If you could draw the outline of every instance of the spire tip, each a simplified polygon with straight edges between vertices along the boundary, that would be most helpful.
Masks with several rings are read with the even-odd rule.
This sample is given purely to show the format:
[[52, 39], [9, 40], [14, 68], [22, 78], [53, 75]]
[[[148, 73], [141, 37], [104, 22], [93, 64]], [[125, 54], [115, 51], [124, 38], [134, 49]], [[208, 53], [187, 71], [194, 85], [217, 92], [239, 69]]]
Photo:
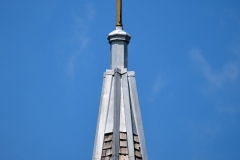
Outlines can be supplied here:
[[116, 25], [118, 27], [122, 27], [123, 26], [122, 23], [122, 0], [117, 0], [117, 10]]

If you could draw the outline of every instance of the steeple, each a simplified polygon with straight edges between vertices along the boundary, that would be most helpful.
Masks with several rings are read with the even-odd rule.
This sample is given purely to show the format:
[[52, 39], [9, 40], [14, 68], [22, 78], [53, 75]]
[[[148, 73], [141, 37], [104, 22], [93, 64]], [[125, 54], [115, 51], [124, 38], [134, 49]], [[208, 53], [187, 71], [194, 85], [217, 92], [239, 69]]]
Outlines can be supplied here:
[[111, 52], [111, 68], [104, 73], [103, 80], [103, 85], [99, 110], [99, 114], [94, 147], [93, 156], [92, 160], [148, 160], [141, 116], [135, 77], [135, 72], [131, 71], [128, 71], [128, 46], [131, 36], [122, 29], [122, 0], [117, 0], [117, 18], [116, 29], [107, 36], [111, 47], [110, 54]]

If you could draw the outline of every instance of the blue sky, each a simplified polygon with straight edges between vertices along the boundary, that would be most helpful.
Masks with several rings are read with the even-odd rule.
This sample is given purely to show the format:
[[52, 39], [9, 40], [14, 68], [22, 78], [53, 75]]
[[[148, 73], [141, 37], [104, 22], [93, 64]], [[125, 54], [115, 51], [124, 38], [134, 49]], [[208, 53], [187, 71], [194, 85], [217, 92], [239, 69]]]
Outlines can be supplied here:
[[[209, 0], [193, 1], [187, 0], [181, 1], [173, 0], [123, 1], [123, 22], [124, 28], [132, 37], [129, 47], [129, 70], [135, 70], [149, 159], [164, 160], [235, 160], [240, 159], [240, 14], [240, 2], [236, 0]], [[103, 72], [110, 67], [110, 49], [106, 36], [115, 29], [115, 1], [65, 0], [37, 0], [33, 1], [27, 0], [20, 1], [9, 0], [1, 2], [0, 9], [0, 160], [68, 160], [91, 159], [99, 107]]]

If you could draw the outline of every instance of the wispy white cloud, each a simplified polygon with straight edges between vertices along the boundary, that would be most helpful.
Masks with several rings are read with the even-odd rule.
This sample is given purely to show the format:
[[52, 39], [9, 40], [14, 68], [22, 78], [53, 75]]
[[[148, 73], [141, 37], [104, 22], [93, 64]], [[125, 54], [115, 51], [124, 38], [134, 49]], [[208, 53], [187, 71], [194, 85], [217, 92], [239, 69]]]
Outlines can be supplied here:
[[[202, 153], [206, 152], [206, 147], [207, 149], [209, 145], [213, 145], [215, 143], [216, 139], [218, 136], [222, 131], [221, 123], [215, 121], [211, 119], [210, 119], [206, 122], [201, 122], [193, 121], [193, 120], [189, 122], [189, 126], [188, 129], [191, 134], [190, 135], [189, 140], [190, 138], [190, 143], [192, 150], [192, 159], [197, 159], [195, 160], [204, 159], [208, 159], [208, 157], [204, 154]], [[203, 143], [198, 143], [201, 142]]]
[[[208, 63], [199, 49], [192, 49], [189, 54], [191, 58], [198, 66], [202, 74], [206, 80], [206, 82], [201, 89], [202, 92], [207, 95], [211, 95], [215, 104], [216, 113], [219, 114], [225, 114], [233, 116], [233, 115], [237, 115], [238, 112], [239, 114], [239, 107], [238, 105], [233, 102], [226, 101], [226, 99], [222, 99], [214, 96], [212, 94], [208, 94], [214, 89], [219, 89], [228, 86], [228, 84], [232, 84], [236, 87], [235, 88], [239, 87], [237, 83], [239, 79], [239, 67], [240, 57], [235, 59], [231, 62], [228, 62], [224, 65], [218, 70], [214, 70], [212, 66]], [[236, 49], [235, 49], [233, 53], [238, 56], [240, 50]], [[224, 92], [224, 93], [226, 97], [230, 96], [227, 94], [233, 94], [230, 92]], [[236, 103], [236, 99], [235, 102]]]
[[189, 54], [193, 61], [197, 63], [199, 65], [200, 69], [207, 81], [212, 86], [219, 88], [223, 86], [224, 84], [228, 82], [232, 82], [237, 80], [239, 74], [239, 70], [238, 63], [234, 62], [231, 62], [224, 65], [220, 71], [215, 71], [211, 66], [206, 60], [199, 49], [192, 49]]
[[166, 81], [159, 75], [158, 75], [155, 80], [152, 86], [150, 97], [150, 100], [151, 102], [154, 101], [156, 94], [158, 94], [161, 90], [163, 88], [167, 85], [167, 81]]
[[235, 105], [231, 105], [229, 106], [223, 106], [218, 108], [219, 113], [226, 113], [232, 115], [239, 113], [238, 112], [238, 107], [233, 106]]
[[74, 76], [76, 65], [77, 67], [77, 61], [79, 61], [79, 58], [80, 56], [87, 47], [91, 39], [89, 35], [89, 33], [93, 19], [95, 18], [96, 13], [95, 9], [92, 4], [87, 4], [84, 6], [85, 12], [83, 15], [79, 15], [74, 13], [72, 13], [72, 16], [74, 20], [74, 25], [73, 27], [74, 33], [73, 37], [69, 39], [70, 43], [72, 43], [77, 46], [75, 50], [69, 57], [67, 63], [67, 67], [66, 69], [68, 74], [72, 77]]
[[240, 46], [238, 44], [237, 47], [233, 47], [232, 50], [233, 52], [238, 58], [240, 61]]
[[205, 136], [211, 137], [211, 139], [216, 136], [216, 135], [219, 131], [221, 129], [221, 125], [219, 123], [215, 123], [215, 121], [213, 120], [209, 120], [207, 124], [202, 122], [193, 121], [189, 122], [190, 124], [191, 131], [195, 133], [191, 135], [194, 136], [191, 138], [198, 139], [203, 139], [207, 137]]
[[152, 87], [153, 94], [154, 93], [158, 93], [166, 84], [166, 80], [165, 82], [161, 76], [158, 76], [155, 81]]

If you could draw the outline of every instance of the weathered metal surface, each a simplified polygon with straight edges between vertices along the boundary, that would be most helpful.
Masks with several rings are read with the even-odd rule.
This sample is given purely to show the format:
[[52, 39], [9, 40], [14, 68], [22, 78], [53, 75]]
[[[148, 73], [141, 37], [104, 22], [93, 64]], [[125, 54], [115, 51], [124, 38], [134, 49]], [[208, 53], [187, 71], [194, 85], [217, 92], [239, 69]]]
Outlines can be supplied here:
[[115, 30], [109, 34], [108, 39], [111, 46], [110, 55], [111, 53], [111, 69], [119, 68], [120, 69], [124, 69], [128, 67], [128, 47], [127, 47], [129, 42], [131, 38], [131, 36], [127, 33], [124, 31], [123, 31], [121, 27], [117, 27], [116, 30]]
[[[114, 101], [115, 89], [114, 85], [115, 87], [115, 79], [113, 78], [112, 82], [111, 93], [110, 97], [109, 108], [107, 120], [106, 125], [105, 133], [108, 133], [113, 132], [114, 115]], [[113, 73], [114, 75], [114, 72]]]
[[127, 72], [128, 76], [129, 77], [135, 77], [135, 72], [133, 71], [129, 71]]
[[126, 73], [122, 75], [122, 80], [123, 94], [125, 110], [126, 125], [127, 135], [129, 150], [129, 158], [130, 160], [134, 160], [135, 156], [134, 158], [134, 154], [133, 137], [133, 132], [132, 127], [133, 129], [132, 122], [133, 124], [131, 112], [130, 99], [128, 98], [130, 98], [128, 82], [127, 73]]
[[114, 41], [123, 41], [127, 43], [128, 44], [131, 38], [130, 34], [129, 34], [123, 30], [122, 31], [122, 27], [116, 27], [116, 29], [110, 33], [109, 32], [108, 39], [110, 44]]
[[111, 46], [111, 69], [106, 71], [104, 74], [104, 80], [101, 99], [99, 113], [95, 142], [93, 157], [93, 160], [148, 160], [142, 124], [141, 115], [138, 99], [135, 77], [135, 72], [131, 71], [127, 72], [128, 62], [128, 46], [131, 36], [122, 29], [122, 0], [117, 0], [117, 18], [116, 29], [108, 35], [108, 39]]
[[97, 146], [101, 149], [97, 149], [93, 150], [101, 154], [96, 155], [94, 160], [105, 160], [111, 158], [111, 160], [118, 160], [122, 159], [133, 160], [139, 159], [144, 160], [148, 160], [142, 124], [141, 115], [138, 99], [135, 77], [135, 73], [131, 71], [132, 72], [127, 72], [127, 69], [122, 69], [116, 68], [113, 70], [107, 70], [105, 74], [104, 82], [103, 86], [103, 92], [99, 114], [100, 118], [98, 123], [98, 138], [95, 142], [95, 146]]
[[[125, 155], [126, 156], [121, 158], [128, 158], [129, 160], [133, 160], [140, 159], [147, 160], [147, 154], [144, 136], [142, 124], [141, 115], [138, 99], [135, 77], [135, 72], [129, 72], [125, 69], [116, 68], [113, 70], [107, 70], [105, 74], [101, 104], [99, 114], [99, 119], [97, 131], [98, 137], [95, 141], [95, 147], [94, 151], [95, 155], [95, 160], [106, 159], [110, 156], [112, 160], [119, 160], [121, 155]], [[101, 149], [96, 148], [97, 146]]]
[[114, 114], [113, 137], [112, 157], [112, 160], [119, 160], [119, 137], [120, 119], [120, 112], [121, 94], [121, 75], [117, 72], [115, 72], [114, 77], [115, 82], [114, 87], [115, 92], [114, 93]]
[[123, 97], [123, 85], [122, 87], [123, 83], [121, 78], [121, 98], [120, 113], [120, 132], [126, 132], [126, 123], [125, 116], [126, 118], [125, 111], [125, 107]]
[[133, 134], [138, 134], [136, 127], [135, 119], [134, 116], [132, 106], [131, 107], [131, 112], [132, 118], [131, 116], [132, 120], [131, 118], [132, 122], [132, 130]]
[[142, 121], [141, 113], [139, 103], [137, 90], [135, 77], [131, 76], [128, 77], [129, 82], [130, 96], [132, 106], [133, 116], [135, 121], [136, 127], [138, 134], [138, 136], [140, 143], [142, 155], [142, 159], [144, 160], [148, 160], [147, 152], [146, 148], [146, 144], [145, 141], [143, 128]]
[[93, 155], [93, 159], [98, 160], [102, 159], [101, 158], [102, 151], [103, 145], [104, 134], [106, 123], [107, 116], [110, 96], [112, 83], [113, 76], [111, 75], [106, 75], [104, 79], [104, 81], [102, 91], [100, 106], [99, 110], [99, 114], [97, 128], [96, 132], [95, 143]]
[[127, 57], [128, 59], [127, 53], [128, 55], [127, 48], [127, 43], [123, 41], [118, 41], [120, 42], [114, 41], [116, 42], [112, 42], [111, 47], [111, 69], [113, 69], [118, 68], [123, 69], [128, 67], [128, 61]]

